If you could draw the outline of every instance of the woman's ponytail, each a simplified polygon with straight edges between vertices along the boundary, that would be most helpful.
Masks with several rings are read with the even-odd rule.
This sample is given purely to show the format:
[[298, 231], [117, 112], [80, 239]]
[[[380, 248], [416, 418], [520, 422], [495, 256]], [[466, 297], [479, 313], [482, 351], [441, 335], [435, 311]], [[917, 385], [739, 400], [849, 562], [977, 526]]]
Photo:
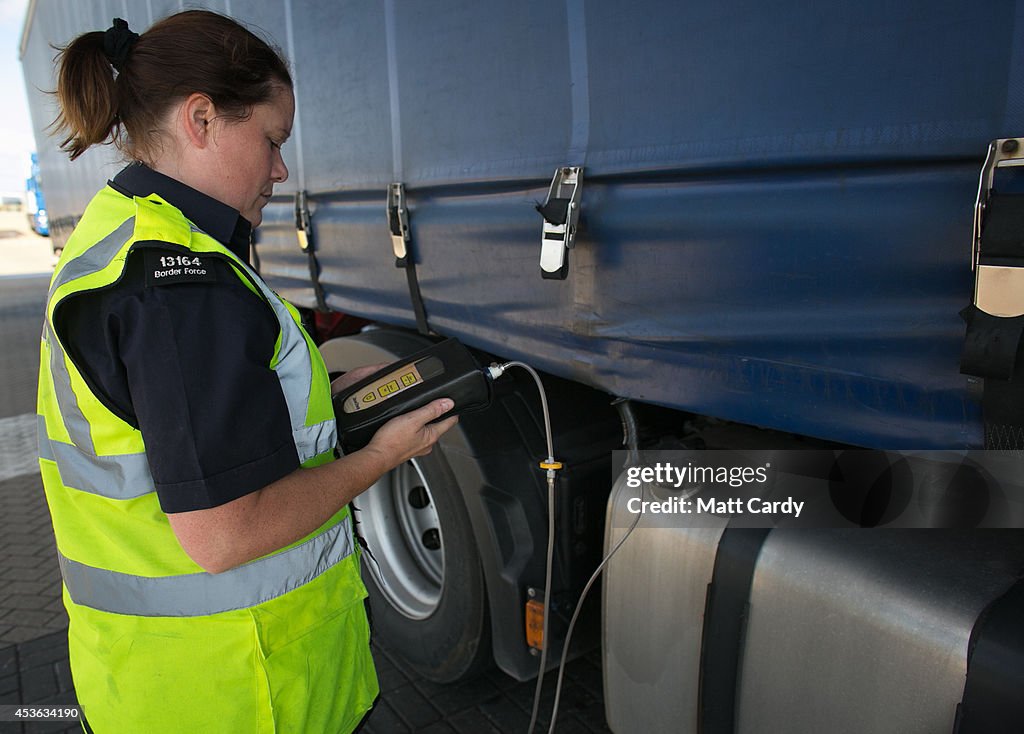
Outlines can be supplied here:
[[104, 50], [104, 33], [99, 31], [83, 34], [61, 49], [57, 57], [58, 69], [56, 94], [59, 105], [59, 113], [53, 125], [55, 134], [65, 136], [59, 147], [75, 160], [90, 146], [116, 139], [119, 124], [117, 90], [113, 67]]

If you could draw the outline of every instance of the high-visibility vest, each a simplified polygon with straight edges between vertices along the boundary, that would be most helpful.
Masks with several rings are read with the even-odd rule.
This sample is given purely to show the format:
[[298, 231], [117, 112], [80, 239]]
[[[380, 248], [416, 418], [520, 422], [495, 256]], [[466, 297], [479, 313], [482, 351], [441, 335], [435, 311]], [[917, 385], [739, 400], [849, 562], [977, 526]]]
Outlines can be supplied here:
[[300, 326], [297, 312], [268, 288], [250, 268], [158, 196], [128, 198], [107, 186], [93, 199], [66, 246], [50, 285], [41, 350], [38, 404], [40, 467], [54, 528], [63, 581], [63, 599], [69, 615], [69, 653], [75, 689], [89, 723], [98, 732], [155, 733], [348, 732], [359, 722], [378, 693], [363, 602], [365, 594], [347, 506], [313, 533], [283, 549], [221, 574], [207, 574], [183, 551], [159, 505], [140, 432], [112, 413], [91, 391], [54, 328], [54, 309], [76, 294], [111, 286], [122, 276], [129, 251], [153, 242], [224, 260], [276, 316], [281, 328], [272, 363], [286, 400], [294, 443], [303, 468], [333, 461], [336, 433], [328, 373], [315, 345]]

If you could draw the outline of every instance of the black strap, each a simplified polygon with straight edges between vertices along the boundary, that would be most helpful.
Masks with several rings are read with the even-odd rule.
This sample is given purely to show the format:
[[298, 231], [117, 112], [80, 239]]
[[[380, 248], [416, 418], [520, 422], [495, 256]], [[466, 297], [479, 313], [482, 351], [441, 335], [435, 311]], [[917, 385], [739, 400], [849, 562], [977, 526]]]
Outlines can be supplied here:
[[396, 258], [396, 267], [404, 268], [406, 272], [411, 303], [414, 311], [418, 332], [424, 335], [430, 335], [425, 308], [417, 278], [416, 269], [411, 250], [411, 240], [406, 244], [409, 249], [405, 258]]
[[313, 228], [307, 202], [307, 193], [303, 190], [296, 192], [295, 203], [295, 225], [300, 247], [307, 255], [309, 272], [316, 302], [316, 310], [322, 313], [329, 311], [326, 301], [325, 293], [320, 282], [320, 267], [315, 252], [316, 246]]
[[[1024, 316], [1000, 317], [985, 313], [972, 304], [960, 313], [967, 325], [960, 372], [982, 378], [981, 400], [986, 449], [1005, 450], [1024, 450], [1024, 327]], [[1024, 194], [1003, 194], [993, 191], [986, 207], [979, 250], [979, 264], [1024, 267]]]
[[555, 198], [549, 200], [545, 205], [537, 204], [535, 207], [547, 222], [554, 225], [564, 225], [568, 218], [569, 205], [571, 200], [567, 198]]
[[993, 316], [982, 311], [972, 304], [961, 311], [960, 315], [967, 325], [964, 347], [961, 358], [961, 373], [1007, 381], [1013, 377], [1017, 364], [1017, 357], [1024, 328], [1024, 316], [1011, 318]]
[[318, 311], [323, 313], [329, 311], [329, 309], [326, 303], [325, 293], [320, 282], [320, 267], [315, 254], [312, 238], [310, 238], [310, 243], [307, 249], [309, 269]]
[[1024, 194], [992, 192], [986, 206], [986, 212], [983, 225], [980, 255], [982, 263], [989, 262], [1018, 266], [1024, 265]]
[[1019, 360], [1019, 365], [1013, 378], [1008, 381], [986, 379], [983, 386], [982, 411], [985, 428], [985, 448], [991, 450], [1008, 450], [1019, 451], [1024, 450], [1024, 360]]
[[982, 377], [981, 403], [985, 437], [984, 448], [995, 450], [1024, 450], [1024, 325], [1024, 317], [1007, 318], [990, 316], [971, 304], [960, 313], [967, 324], [964, 348], [961, 360], [961, 373]]
[[986, 734], [1017, 733], [1024, 729], [1024, 579], [1019, 579], [1008, 591], [989, 605], [980, 615], [972, 631], [968, 649], [967, 677], [963, 698], [958, 707], [954, 734]]
[[706, 602], [700, 664], [698, 731], [702, 734], [732, 734], [735, 729], [735, 715], [740, 658], [743, 650], [748, 613], [750, 591], [758, 557], [771, 529], [764, 528], [727, 528], [720, 539]]
[[[408, 225], [408, 212], [405, 207], [404, 198], [404, 185], [397, 183], [390, 186], [388, 192], [388, 220], [389, 232], [393, 242], [402, 242], [401, 246], [395, 245], [396, 267], [405, 269], [406, 273], [411, 304], [414, 311], [418, 332], [423, 335], [430, 335], [426, 312], [416, 273], [415, 256], [411, 234], [411, 229]], [[403, 252], [404, 256], [399, 257], [398, 252]]]

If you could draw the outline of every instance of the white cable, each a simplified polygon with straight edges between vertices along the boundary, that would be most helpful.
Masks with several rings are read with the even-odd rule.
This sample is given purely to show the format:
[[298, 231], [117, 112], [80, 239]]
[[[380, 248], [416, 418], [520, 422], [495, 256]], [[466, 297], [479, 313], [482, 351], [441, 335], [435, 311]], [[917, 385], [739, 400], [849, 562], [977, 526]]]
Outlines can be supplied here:
[[[528, 734], [533, 734], [537, 721], [549, 646], [548, 624], [550, 611], [554, 542], [555, 516], [554, 483], [555, 469], [547, 469], [548, 497], [548, 536], [545, 572], [544, 606], [541, 656]], [[553, 734], [555, 727], [560, 700], [560, 695], [571, 638], [584, 601], [592, 586], [607, 564], [638, 525], [642, 513], [637, 513], [633, 522], [622, 537], [603, 559], [586, 584], [577, 603], [567, 631], [560, 662], [555, 695], [548, 734]], [[538, 373], [530, 366], [517, 361], [500, 364], [492, 364], [486, 369], [492, 380], [498, 378], [510, 367], [520, 367], [530, 373], [537, 385], [541, 400], [548, 452], [547, 463], [554, 464], [552, 434], [546, 394]], [[646, 484], [641, 484], [641, 497], [645, 496]]]
[[528, 733], [533, 734], [537, 721], [544, 677], [546, 668], [549, 645], [548, 635], [552, 577], [554, 538], [554, 471], [548, 470], [548, 508], [549, 512], [548, 531], [548, 549], [546, 561], [544, 600], [544, 609], [542, 627], [542, 647], [539, 671], [534, 696], [534, 701]]
[[[547, 468], [548, 499], [548, 535], [543, 608], [541, 656], [532, 712], [528, 732], [532, 733], [535, 728], [539, 711], [540, 698], [547, 661], [549, 629], [548, 625], [552, 580], [555, 511], [554, 490], [555, 469]], [[487, 369], [492, 379], [498, 379], [509, 367], [519, 367], [527, 371], [534, 379], [541, 399], [547, 447], [547, 464], [554, 464], [552, 433], [548, 406], [545, 390], [538, 374], [532, 367], [521, 362], [513, 361], [501, 365], [493, 364]]]
[[553, 453], [553, 449], [552, 434], [547, 400], [543, 385], [537, 372], [531, 367], [523, 362], [513, 361], [500, 365], [492, 365], [488, 370], [493, 379], [500, 376], [504, 371], [513, 366], [522, 368], [528, 372], [533, 378], [537, 385], [541, 400], [543, 413], [543, 419], [545, 428], [547, 445], [548, 462], [554, 462]]
[[[548, 734], [554, 734], [560, 700], [560, 696], [569, 647], [574, 628], [584, 601], [592, 585], [603, 571], [605, 566], [620, 548], [638, 525], [643, 513], [637, 513], [635, 519], [623, 536], [601, 562], [588, 581], [583, 590], [578, 601], [569, 625], [563, 647], [563, 651], [559, 667], [559, 672], [557, 680], [555, 697], [552, 708], [551, 721]], [[641, 484], [641, 500], [645, 495], [646, 484]]]

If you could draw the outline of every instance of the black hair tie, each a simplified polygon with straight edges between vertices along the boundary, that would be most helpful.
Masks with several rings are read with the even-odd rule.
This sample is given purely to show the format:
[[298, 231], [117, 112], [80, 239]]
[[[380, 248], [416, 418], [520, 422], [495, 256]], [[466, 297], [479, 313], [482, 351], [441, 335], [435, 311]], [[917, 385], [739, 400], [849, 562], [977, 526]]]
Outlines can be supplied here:
[[104, 32], [103, 46], [106, 58], [116, 71], [121, 72], [129, 54], [140, 36], [140, 35], [130, 30], [127, 22], [120, 18], [114, 18], [112, 26]]

